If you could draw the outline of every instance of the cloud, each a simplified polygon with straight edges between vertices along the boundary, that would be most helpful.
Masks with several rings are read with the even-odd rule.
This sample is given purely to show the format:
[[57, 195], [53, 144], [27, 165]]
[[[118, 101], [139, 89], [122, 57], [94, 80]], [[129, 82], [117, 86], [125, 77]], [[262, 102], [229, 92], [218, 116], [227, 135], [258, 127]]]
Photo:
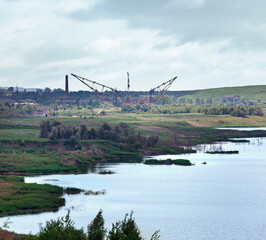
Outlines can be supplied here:
[[170, 0], [169, 2], [168, 0], [167, 7], [171, 8], [174, 7], [182, 8], [195, 9], [200, 8], [204, 6], [206, 1], [204, 0], [189, 0], [185, 1], [181, 0]]
[[230, 0], [221, 1], [217, 0], [149, 0], [143, 1], [139, 0], [131, 1], [118, 0], [114, 1], [106, 0], [97, 5], [92, 10], [82, 9], [72, 12], [67, 16], [78, 21], [93, 21], [99, 19], [110, 19], [125, 20], [130, 28], [150, 28], [159, 30], [161, 34], [170, 35], [174, 35], [185, 42], [192, 41], [212, 41], [223, 38], [231, 38], [235, 44], [235, 47], [245, 47], [247, 43], [251, 46], [256, 47], [262, 47], [266, 36], [266, 31], [262, 32], [256, 29], [258, 24], [265, 23], [265, 15], [263, 9], [266, 9], [266, 2], [259, 0], [250, 1]]
[[[177, 90], [255, 84], [265, 84], [265, 73], [266, 60], [265, 56], [266, 18], [263, 10], [266, 6], [266, 2], [255, 0], [253, 2], [236, 0], [168, 0], [148, 0], [144, 1], [104, 0], [51, 0], [43, 1], [39, 0], [7, 1], [0, 0], [0, 12], [1, 16], [0, 29], [0, 86], [19, 85], [26, 87], [48, 87], [53, 88], [64, 87], [64, 75], [73, 72], [77, 74], [123, 90], [126, 86], [126, 71], [130, 72], [132, 90], [148, 90], [177, 75], [178, 79], [171, 89]], [[70, 77], [70, 87], [74, 90], [87, 89]]]

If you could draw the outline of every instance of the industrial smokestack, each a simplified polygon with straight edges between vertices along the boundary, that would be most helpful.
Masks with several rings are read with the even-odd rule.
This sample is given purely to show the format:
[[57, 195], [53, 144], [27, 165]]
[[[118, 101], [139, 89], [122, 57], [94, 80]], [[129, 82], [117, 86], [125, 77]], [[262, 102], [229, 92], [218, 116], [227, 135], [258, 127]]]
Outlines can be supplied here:
[[65, 75], [65, 97], [68, 97], [69, 96], [69, 92], [68, 79], [68, 75]]
[[127, 72], [128, 80], [127, 92], [128, 91], [130, 91], [130, 85], [129, 72]]

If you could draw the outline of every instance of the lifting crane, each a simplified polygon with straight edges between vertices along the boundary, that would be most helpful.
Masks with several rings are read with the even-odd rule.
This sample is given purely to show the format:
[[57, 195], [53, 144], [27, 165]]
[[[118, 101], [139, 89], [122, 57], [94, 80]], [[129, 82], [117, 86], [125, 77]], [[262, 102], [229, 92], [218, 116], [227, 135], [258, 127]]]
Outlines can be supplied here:
[[[115, 106], [119, 106], [121, 103], [118, 98], [122, 99], [121, 98], [119, 91], [116, 89], [108, 86], [86, 78], [79, 76], [75, 74], [71, 73], [71, 75], [77, 79], [92, 90], [93, 91], [97, 93], [101, 98], [107, 101], [111, 101]], [[106, 89], [112, 92], [113, 93], [113, 97], [110, 97], [105, 94], [103, 94], [104, 89]], [[101, 92], [97, 90], [94, 86], [95, 85], [103, 88]], [[87, 83], [88, 82], [94, 85], [92, 85], [92, 86]]]
[[[112, 102], [115, 106], [119, 106], [122, 105], [122, 98], [119, 91], [116, 89], [106, 85], [97, 82], [77, 75], [72, 73], [70, 74], [77, 79], [96, 93], [103, 99], [107, 101]], [[155, 102], [157, 105], [166, 92], [177, 78], [178, 77], [175, 77], [171, 79], [154, 88], [152, 88], [149, 92], [149, 102], [151, 103]], [[104, 89], [109, 90], [112, 94], [112, 96], [103, 93]], [[157, 95], [157, 99], [153, 102], [153, 96], [156, 91]], [[94, 86], [94, 85], [98, 86], [102, 88], [102, 91], [98, 91]], [[128, 79], [128, 92], [130, 87], [129, 77], [129, 73], [127, 73]]]
[[[177, 78], [177, 76], [167, 81], [156, 87], [151, 89], [149, 92], [149, 102], [152, 103], [153, 101], [152, 97], [156, 90], [159, 90], [158, 95], [158, 100], [157, 98], [156, 103], [159, 103], [160, 99], [161, 100], [165, 93]], [[162, 86], [162, 90], [161, 88]]]

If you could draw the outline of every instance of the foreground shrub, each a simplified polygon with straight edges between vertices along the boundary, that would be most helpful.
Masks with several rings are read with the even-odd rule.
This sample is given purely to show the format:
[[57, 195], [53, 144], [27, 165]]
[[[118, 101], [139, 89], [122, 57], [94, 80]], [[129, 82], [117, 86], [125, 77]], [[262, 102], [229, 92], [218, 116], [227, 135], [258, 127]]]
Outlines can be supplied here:
[[75, 229], [74, 224], [74, 223], [70, 218], [70, 211], [68, 211], [67, 215], [64, 217], [56, 219], [58, 220], [53, 220], [47, 221], [45, 227], [40, 226], [39, 240], [67, 240], [85, 240], [87, 239], [83, 229], [77, 230], [79, 229]]
[[102, 210], [100, 210], [94, 219], [88, 226], [88, 240], [103, 240], [106, 232], [106, 230], [104, 226], [104, 220], [102, 214]]
[[133, 212], [129, 215], [127, 213], [123, 221], [118, 221], [114, 224], [112, 224], [112, 228], [109, 232], [108, 239], [113, 240], [121, 239], [130, 240], [143, 240], [143, 238], [141, 236], [140, 231], [137, 226], [132, 216], [133, 214]]
[[[70, 218], [70, 211], [68, 211], [67, 215], [56, 220], [47, 221], [45, 227], [40, 226], [40, 231], [38, 236], [28, 236], [22, 239], [50, 240], [144, 240], [138, 227], [133, 216], [133, 212], [126, 214], [124, 219], [122, 221], [118, 221], [112, 225], [112, 229], [106, 235], [107, 231], [104, 225], [104, 219], [102, 215], [102, 211], [101, 209], [93, 220], [88, 226], [87, 235], [85, 234], [83, 229], [77, 229], [74, 227], [74, 223]], [[159, 231], [156, 231], [152, 236], [150, 240], [160, 240]]]

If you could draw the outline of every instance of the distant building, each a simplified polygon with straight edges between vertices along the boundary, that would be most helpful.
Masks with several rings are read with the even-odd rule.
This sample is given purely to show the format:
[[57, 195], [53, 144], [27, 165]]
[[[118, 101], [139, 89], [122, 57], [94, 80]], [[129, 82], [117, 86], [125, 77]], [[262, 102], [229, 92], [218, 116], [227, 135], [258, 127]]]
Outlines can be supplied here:
[[234, 96], [224, 96], [222, 100], [224, 103], [229, 102], [234, 102], [232, 103], [240, 101], [240, 96], [236, 95], [232, 95]]
[[143, 104], [148, 105], [152, 105], [155, 103], [150, 102], [149, 99], [139, 99], [138, 102], [139, 105], [145, 105]]
[[47, 117], [49, 114], [49, 108], [47, 106], [37, 105], [36, 106], [36, 107], [34, 111], [34, 116], [39, 117]]
[[132, 106], [134, 104], [133, 101], [134, 100], [131, 100], [127, 102], [124, 102], [120, 105], [124, 106], [128, 105], [126, 106]]

